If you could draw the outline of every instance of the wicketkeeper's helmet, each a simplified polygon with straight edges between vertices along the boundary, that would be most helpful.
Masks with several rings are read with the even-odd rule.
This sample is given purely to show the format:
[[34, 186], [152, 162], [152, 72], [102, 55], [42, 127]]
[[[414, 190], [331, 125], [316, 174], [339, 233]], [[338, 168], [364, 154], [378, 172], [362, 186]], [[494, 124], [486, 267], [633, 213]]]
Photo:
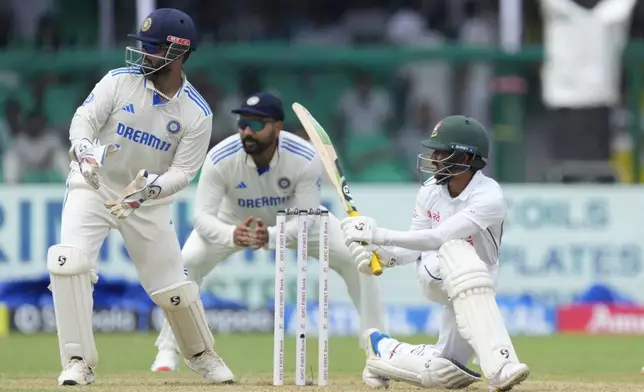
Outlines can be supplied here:
[[[162, 8], [154, 11], [144, 20], [138, 33], [127, 36], [140, 42], [140, 47], [127, 46], [126, 51], [126, 65], [140, 68], [144, 74], [151, 74], [166, 66], [183, 55], [195, 50], [197, 45], [197, 31], [191, 18], [185, 13], [179, 10], [171, 8]], [[146, 57], [163, 60], [153, 66], [151, 62], [145, 61]]]

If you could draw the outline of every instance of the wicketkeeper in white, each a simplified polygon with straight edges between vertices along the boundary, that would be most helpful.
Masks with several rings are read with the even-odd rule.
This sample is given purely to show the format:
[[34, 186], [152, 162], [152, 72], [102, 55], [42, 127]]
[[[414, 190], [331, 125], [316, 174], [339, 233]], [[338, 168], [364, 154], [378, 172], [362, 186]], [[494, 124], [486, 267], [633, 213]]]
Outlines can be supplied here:
[[197, 35], [191, 17], [176, 9], [157, 9], [146, 18], [138, 33], [129, 36], [142, 43], [142, 48], [127, 47], [126, 67], [110, 71], [100, 80], [73, 117], [70, 130], [72, 169], [67, 181], [67, 192], [63, 206], [60, 244], [49, 247], [47, 261], [54, 303], [61, 360], [63, 369], [58, 379], [59, 385], [84, 385], [94, 382], [94, 370], [99, 361], [92, 330], [93, 286], [98, 280], [97, 258], [100, 248], [111, 229], [119, 230], [139, 276], [141, 284], [164, 313], [177, 337], [179, 347], [189, 367], [210, 382], [226, 382], [232, 380], [232, 375], [213, 350], [213, 337], [207, 325], [197, 283], [186, 280], [180, 246], [171, 219], [172, 195], [184, 188], [194, 178], [205, 156], [212, 126], [212, 113], [205, 101], [186, 79], [182, 72], [183, 64], [195, 48]]
[[[194, 228], [183, 248], [183, 256], [189, 278], [199, 283], [222, 260], [248, 247], [275, 249], [276, 233], [275, 223], [278, 210], [294, 207], [307, 209], [319, 207], [322, 176], [322, 165], [314, 148], [303, 139], [291, 133], [282, 130], [284, 115], [281, 100], [270, 93], [261, 92], [248, 98], [241, 107], [232, 112], [239, 115], [238, 125], [239, 133], [229, 137], [209, 151], [202, 169], [197, 189]], [[372, 328], [381, 328], [383, 324], [375, 278], [359, 274], [354, 265], [351, 253], [345, 245], [339, 220], [330, 214], [330, 266], [345, 280], [349, 294], [360, 315], [362, 331]], [[165, 325], [156, 343], [159, 350], [151, 371], [171, 371], [177, 368], [177, 348], [171, 331]], [[288, 248], [295, 249], [297, 242], [297, 218], [287, 221], [286, 235]], [[309, 255], [318, 256], [318, 227], [313, 221], [310, 231]], [[254, 223], [254, 231], [249, 227]]]
[[[427, 298], [444, 306], [439, 332], [439, 341], [434, 345], [413, 345], [400, 342], [377, 330], [368, 331], [367, 366], [369, 372], [384, 379], [392, 379], [430, 388], [463, 388], [479, 380], [481, 376], [465, 367], [476, 353], [483, 373], [488, 378], [490, 390], [508, 391], [528, 377], [530, 369], [519, 361], [495, 299], [495, 284], [497, 275], [498, 259], [506, 211], [504, 196], [498, 183], [481, 172], [489, 152], [489, 140], [484, 127], [474, 119], [463, 116], [449, 116], [437, 124], [428, 140], [421, 143], [432, 152], [418, 155], [418, 166], [421, 171], [433, 174], [433, 178], [424, 184], [417, 195], [410, 231], [395, 231], [377, 227], [374, 219], [367, 217], [346, 218], [342, 223], [346, 242], [364, 241], [370, 244], [366, 249], [377, 251], [384, 268], [416, 262], [416, 275]], [[371, 255], [368, 251], [363, 253], [353, 252], [358, 269], [365, 274], [372, 273], [369, 264]]]

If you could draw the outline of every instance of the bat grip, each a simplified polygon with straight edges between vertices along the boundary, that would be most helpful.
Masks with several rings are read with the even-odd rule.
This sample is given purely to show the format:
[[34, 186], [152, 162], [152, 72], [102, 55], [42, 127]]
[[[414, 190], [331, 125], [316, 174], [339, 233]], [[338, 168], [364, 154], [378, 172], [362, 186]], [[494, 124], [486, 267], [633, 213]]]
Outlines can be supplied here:
[[[383, 269], [380, 262], [378, 257], [375, 252], [372, 252], [372, 255], [370, 265], [373, 275], [378, 276], [382, 275], [383, 271]], [[358, 215], [360, 214], [356, 211], [352, 211], [347, 215], [354, 217], [360, 216]], [[362, 245], [369, 245], [365, 242], [362, 242]]]
[[372, 256], [371, 260], [370, 265], [373, 275], [378, 276], [382, 275], [383, 271], [383, 269], [375, 252], [372, 252]]

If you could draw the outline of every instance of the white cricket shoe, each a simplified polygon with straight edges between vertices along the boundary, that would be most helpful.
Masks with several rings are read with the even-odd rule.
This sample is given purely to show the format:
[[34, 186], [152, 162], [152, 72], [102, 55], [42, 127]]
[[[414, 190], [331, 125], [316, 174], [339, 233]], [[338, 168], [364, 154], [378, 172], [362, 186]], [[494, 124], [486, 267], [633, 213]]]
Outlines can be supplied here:
[[92, 370], [84, 360], [74, 358], [69, 361], [62, 371], [58, 379], [59, 386], [89, 385], [94, 382], [95, 378]]
[[[365, 351], [367, 358], [379, 358], [380, 354], [378, 350], [378, 342], [383, 338], [388, 338], [389, 336], [376, 329], [369, 329], [362, 335], [365, 343]], [[362, 375], [363, 382], [368, 386], [375, 389], [387, 389], [390, 385], [390, 380], [379, 376], [373, 373], [365, 366]]]
[[229, 384], [234, 383], [234, 377], [232, 372], [214, 350], [206, 350], [204, 353], [197, 355], [185, 360], [186, 365], [193, 371], [203, 376], [206, 381], [210, 383], [225, 384]]
[[490, 391], [501, 392], [510, 391], [515, 386], [527, 379], [530, 374], [530, 370], [528, 366], [522, 363], [508, 363], [501, 368], [495, 375], [491, 377], [489, 383]]
[[156, 357], [154, 362], [151, 367], [151, 372], [170, 372], [177, 371], [179, 366], [179, 353], [175, 350], [159, 350]]

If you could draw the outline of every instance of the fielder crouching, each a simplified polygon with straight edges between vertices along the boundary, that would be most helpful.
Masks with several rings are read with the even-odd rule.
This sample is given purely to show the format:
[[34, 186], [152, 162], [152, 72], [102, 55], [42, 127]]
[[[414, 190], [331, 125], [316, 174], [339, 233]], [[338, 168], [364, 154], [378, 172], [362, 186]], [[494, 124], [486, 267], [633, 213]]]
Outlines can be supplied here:
[[[480, 375], [464, 367], [474, 355], [478, 356], [483, 374], [488, 378], [490, 390], [508, 391], [528, 377], [530, 372], [529, 367], [519, 361], [495, 299], [495, 284], [497, 275], [499, 251], [506, 212], [504, 196], [498, 183], [480, 172], [488, 156], [489, 142], [485, 128], [474, 119], [463, 116], [452, 116], [444, 119], [437, 124], [428, 140], [421, 143], [432, 152], [418, 155], [418, 169], [434, 176], [421, 187], [417, 196], [410, 231], [395, 231], [376, 227], [375, 219], [362, 216], [343, 219], [342, 226], [347, 244], [364, 241], [371, 245], [356, 248], [353, 254], [358, 270], [370, 275], [370, 251], [377, 251], [384, 268], [416, 262], [417, 277], [427, 298], [444, 306], [438, 341], [435, 345], [413, 345], [397, 341], [381, 331], [371, 330], [366, 332], [367, 367], [373, 379], [397, 380], [429, 388], [459, 389], [480, 380]], [[367, 384], [376, 387], [384, 383], [369, 384], [369, 378], [365, 378]]]
[[[219, 262], [247, 248], [275, 250], [277, 234], [276, 219], [278, 211], [288, 208], [315, 209], [321, 207], [322, 164], [314, 147], [296, 135], [282, 130], [284, 117], [282, 102], [278, 97], [266, 92], [258, 92], [245, 100], [233, 113], [238, 115], [238, 131], [211, 149], [204, 162], [196, 193], [194, 228], [181, 251], [189, 279], [200, 284], [205, 276], [213, 271]], [[375, 277], [362, 275], [354, 268], [352, 254], [345, 244], [339, 219], [329, 213], [329, 266], [344, 280], [349, 295], [359, 314], [361, 332], [384, 326], [384, 318], [380, 307]], [[151, 367], [152, 372], [177, 370], [179, 352], [173, 332], [166, 322], [156, 342], [158, 353]], [[291, 249], [297, 249], [298, 218], [294, 217], [285, 224], [286, 246]], [[310, 227], [308, 253], [316, 259], [319, 254], [319, 227], [313, 220]]]

